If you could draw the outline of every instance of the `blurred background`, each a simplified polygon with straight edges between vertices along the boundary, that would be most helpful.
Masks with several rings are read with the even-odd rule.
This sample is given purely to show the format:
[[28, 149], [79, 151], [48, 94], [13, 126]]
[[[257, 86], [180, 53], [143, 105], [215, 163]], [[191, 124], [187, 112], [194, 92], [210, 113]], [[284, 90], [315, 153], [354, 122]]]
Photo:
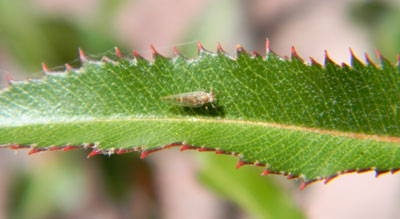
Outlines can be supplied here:
[[[154, 45], [161, 54], [172, 57], [174, 45], [187, 57], [196, 57], [196, 41], [200, 40], [206, 49], [215, 51], [218, 40], [227, 52], [235, 55], [236, 44], [241, 44], [249, 51], [255, 50], [264, 55], [265, 37], [269, 37], [272, 49], [281, 55], [290, 55], [290, 46], [295, 45], [299, 54], [306, 60], [311, 56], [322, 63], [325, 48], [334, 61], [350, 63], [349, 46], [364, 61], [364, 52], [368, 52], [376, 62], [375, 47], [393, 63], [400, 50], [400, 0], [394, 0], [221, 0], [0, 0], [0, 87], [6, 87], [6, 74], [17, 80], [42, 77], [41, 63], [45, 62], [51, 70], [64, 70], [64, 62], [79, 67], [78, 46], [90, 57], [96, 58], [113, 53], [113, 46], [119, 46], [125, 55], [134, 49], [147, 58], [151, 58], [150, 44]], [[374, 173], [344, 175], [326, 185], [321, 182], [315, 183], [299, 192], [300, 181], [290, 181], [281, 176], [259, 176], [264, 169], [250, 166], [234, 169], [238, 158], [210, 153], [179, 152], [177, 148], [155, 153], [143, 160], [139, 159], [139, 154], [133, 153], [109, 157], [100, 155], [87, 159], [88, 151], [48, 152], [27, 156], [27, 151], [0, 150], [0, 218], [234, 218], [397, 218], [400, 213], [400, 175], [384, 175], [375, 180]]]

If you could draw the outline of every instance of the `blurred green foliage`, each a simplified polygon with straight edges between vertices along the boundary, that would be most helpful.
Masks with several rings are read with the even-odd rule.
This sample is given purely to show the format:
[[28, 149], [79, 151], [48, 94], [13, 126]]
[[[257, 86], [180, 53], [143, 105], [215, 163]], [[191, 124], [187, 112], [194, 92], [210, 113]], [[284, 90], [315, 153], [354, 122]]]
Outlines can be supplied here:
[[349, 8], [349, 12], [354, 21], [366, 29], [371, 39], [382, 54], [382, 55], [392, 61], [396, 60], [396, 54], [400, 54], [400, 6], [397, 1], [385, 0], [363, 0], [353, 2]]
[[[119, 44], [116, 36], [109, 34], [111, 27], [106, 26], [97, 19], [92, 19], [98, 23], [88, 25], [73, 17], [61, 14], [57, 16], [48, 14], [33, 5], [32, 1], [24, 0], [15, 1], [9, 0], [0, 0], [0, 43], [1, 47], [7, 49], [7, 53], [13, 56], [27, 72], [37, 71], [41, 68], [39, 63], [44, 62], [49, 66], [57, 66], [76, 59], [78, 55], [78, 46], [93, 53], [99, 53], [111, 48]], [[104, 1], [105, 4], [111, 4], [110, 1]], [[95, 14], [100, 18], [103, 14]], [[106, 7], [112, 10], [113, 7]]]
[[251, 166], [243, 167], [238, 170], [233, 168], [237, 162], [237, 158], [212, 154], [202, 155], [202, 160], [204, 164], [199, 175], [202, 182], [218, 194], [231, 201], [237, 204], [254, 218], [305, 218], [304, 214], [296, 204], [287, 189], [283, 189], [282, 185], [279, 186], [277, 181], [272, 180], [271, 177], [261, 177], [262, 168]]

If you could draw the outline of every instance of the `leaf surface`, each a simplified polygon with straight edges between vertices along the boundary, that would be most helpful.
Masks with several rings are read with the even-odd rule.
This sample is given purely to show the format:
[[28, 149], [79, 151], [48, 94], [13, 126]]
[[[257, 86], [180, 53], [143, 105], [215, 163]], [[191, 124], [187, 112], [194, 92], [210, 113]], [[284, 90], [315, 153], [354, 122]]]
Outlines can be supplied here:
[[[116, 60], [105, 58], [101, 61], [88, 60], [81, 52], [82, 65], [81, 69], [68, 69], [64, 72], [48, 73], [43, 79], [24, 82], [11, 82], [11, 86], [0, 92], [0, 145], [13, 148], [32, 147], [32, 153], [44, 150], [66, 150], [83, 147], [93, 149], [89, 156], [100, 153], [107, 154], [141, 151], [143, 157], [152, 152], [174, 146], [182, 146], [181, 150], [190, 149], [235, 155], [241, 158], [238, 165], [251, 164], [266, 167], [265, 174], [274, 173], [283, 174], [291, 178], [301, 177], [304, 181], [303, 187], [314, 181], [324, 179], [328, 181], [339, 174], [348, 172], [374, 170], [378, 173], [398, 170], [400, 166], [400, 143], [399, 116], [400, 82], [399, 65], [394, 65], [382, 57], [379, 68], [367, 58], [367, 64], [363, 64], [352, 54], [351, 66], [345, 65], [339, 66], [327, 56], [323, 66], [312, 60], [312, 64], [305, 63], [293, 49], [291, 59], [283, 58], [270, 51], [269, 46], [265, 57], [255, 54], [250, 55], [240, 45], [235, 59], [225, 53], [219, 45], [217, 53], [207, 52], [199, 43], [199, 56], [192, 60], [178, 55], [173, 58], [163, 57], [154, 50], [154, 61], [150, 62], [136, 54], [134, 58], [122, 57], [118, 50]], [[184, 107], [166, 103], [159, 99], [164, 96], [205, 90], [209, 91], [212, 87], [216, 98], [215, 108], [202, 106], [198, 108]]]

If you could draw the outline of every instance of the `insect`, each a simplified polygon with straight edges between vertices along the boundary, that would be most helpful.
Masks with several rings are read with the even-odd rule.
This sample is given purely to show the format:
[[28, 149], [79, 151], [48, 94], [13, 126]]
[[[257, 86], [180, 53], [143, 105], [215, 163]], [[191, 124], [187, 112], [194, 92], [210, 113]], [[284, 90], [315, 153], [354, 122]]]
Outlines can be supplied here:
[[[215, 108], [216, 107], [212, 104], [215, 100], [213, 89], [211, 88], [209, 93], [208, 93], [204, 91], [197, 91], [188, 93], [184, 93], [173, 95], [163, 97], [159, 98], [165, 102], [181, 106], [192, 107], [200, 107], [208, 103], [210, 103], [213, 108]], [[208, 109], [207, 105], [205, 109]]]

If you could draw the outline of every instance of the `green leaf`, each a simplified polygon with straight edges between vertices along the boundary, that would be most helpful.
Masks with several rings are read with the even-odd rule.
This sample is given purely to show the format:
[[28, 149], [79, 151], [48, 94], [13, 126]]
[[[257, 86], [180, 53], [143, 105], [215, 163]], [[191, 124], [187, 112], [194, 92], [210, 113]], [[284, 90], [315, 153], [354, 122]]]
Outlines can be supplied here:
[[[31, 153], [46, 150], [69, 149], [85, 147], [93, 149], [89, 156], [100, 153], [107, 154], [142, 151], [142, 157], [152, 152], [178, 145], [185, 149], [194, 149], [234, 155], [240, 158], [238, 166], [249, 164], [266, 167], [265, 174], [272, 173], [284, 174], [291, 178], [301, 177], [304, 181], [302, 187], [314, 181], [324, 179], [328, 181], [339, 174], [348, 172], [374, 170], [379, 174], [400, 169], [399, 130], [400, 73], [399, 65], [394, 65], [381, 57], [381, 66], [377, 67], [368, 58], [366, 66], [352, 54], [351, 66], [335, 64], [327, 55], [324, 67], [318, 63], [306, 64], [293, 49], [291, 60], [277, 56], [268, 49], [266, 57], [249, 54], [239, 45], [237, 59], [227, 55], [219, 45], [217, 54], [208, 52], [199, 45], [199, 56], [195, 59], [187, 59], [178, 55], [172, 59], [164, 57], [154, 51], [154, 63], [135, 54], [134, 59], [122, 57], [117, 49], [117, 60], [90, 61], [81, 53], [83, 63], [81, 69], [68, 69], [64, 72], [49, 73], [41, 80], [33, 80], [26, 82], [16, 82], [0, 93], [0, 145], [13, 148], [33, 147]], [[215, 108], [207, 107], [192, 108], [173, 105], [161, 101], [160, 97], [170, 95], [204, 90], [209, 91], [212, 87], [216, 96]]]
[[201, 181], [215, 192], [237, 204], [251, 216], [250, 218], [305, 218], [304, 214], [296, 204], [294, 200], [294, 196], [280, 186], [270, 178], [264, 178], [259, 176], [258, 169], [254, 168], [245, 168], [239, 171], [232, 168], [233, 163], [233, 159], [228, 159], [228, 156], [224, 157], [210, 154], [209, 156], [203, 156], [206, 162], [203, 162], [201, 168], [199, 176]]

